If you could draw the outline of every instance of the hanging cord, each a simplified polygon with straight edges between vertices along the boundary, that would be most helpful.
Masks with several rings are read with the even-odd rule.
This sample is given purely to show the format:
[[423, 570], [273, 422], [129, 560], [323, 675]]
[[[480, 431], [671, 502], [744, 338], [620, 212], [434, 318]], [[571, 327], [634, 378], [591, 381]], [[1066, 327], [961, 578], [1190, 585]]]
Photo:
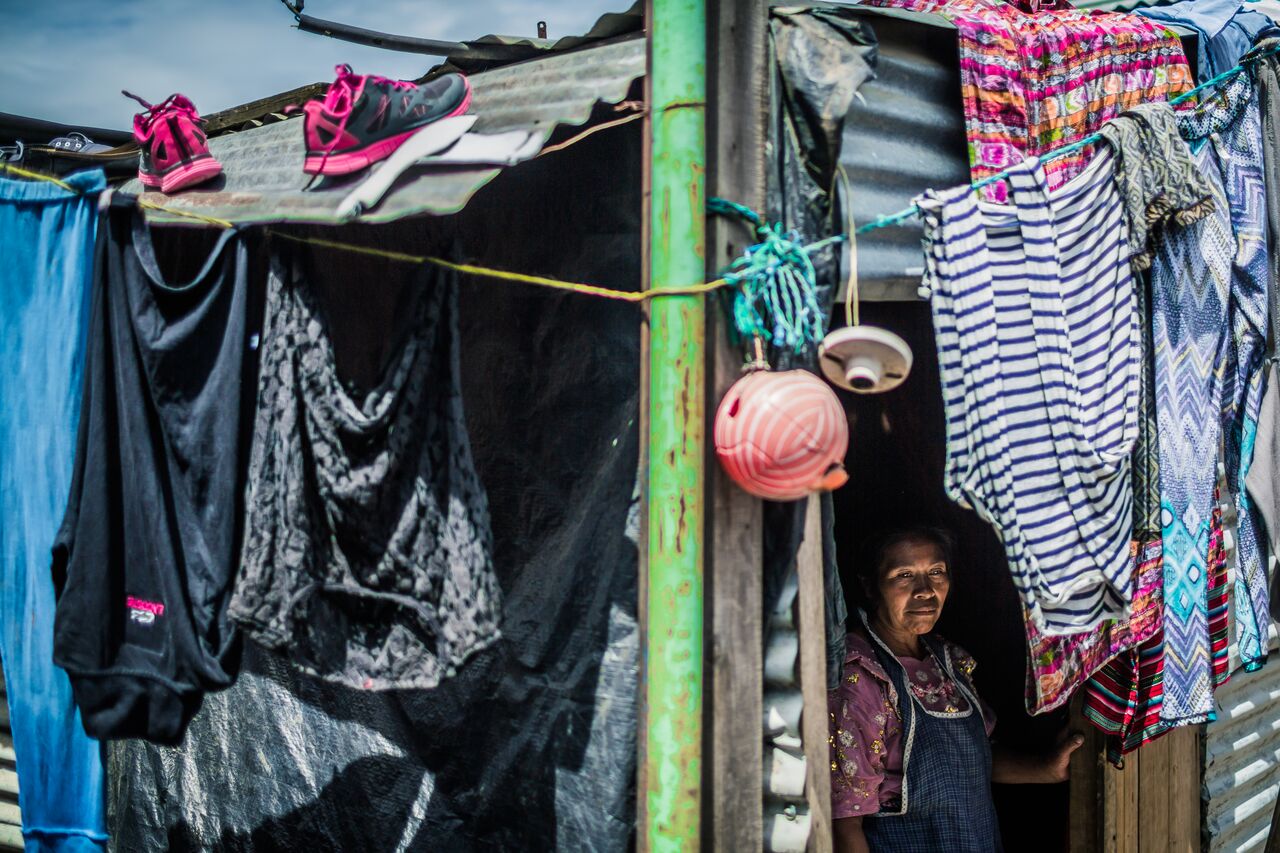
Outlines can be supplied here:
[[631, 303], [637, 303], [661, 296], [702, 294], [727, 286], [728, 282], [723, 278], [703, 283], [675, 288], [652, 289], [640, 291], [621, 291], [594, 285], [520, 273], [451, 261], [436, 257], [397, 252], [318, 238], [297, 236], [267, 228], [263, 230], [267, 235], [293, 242], [407, 263], [428, 264], [460, 273], [516, 283], [528, 284]]
[[[292, 235], [272, 228], [263, 228], [265, 234], [293, 242], [407, 263], [426, 263], [473, 276], [542, 287], [631, 303], [640, 303], [658, 297], [706, 294], [731, 285], [725, 278], [679, 287], [633, 291], [622, 291], [589, 284], [520, 273], [472, 264], [457, 263], [440, 258], [397, 252], [337, 241]], [[140, 198], [136, 202], [139, 207], [199, 222], [218, 228], [228, 229], [238, 227], [229, 221], [172, 207]], [[71, 193], [80, 193], [76, 187], [54, 176], [21, 168], [0, 160], [0, 170], [23, 178], [51, 183]], [[844, 235], [834, 235], [802, 247], [803, 252], [811, 253], [844, 240]], [[740, 205], [731, 205], [746, 217], [755, 218], [755, 213]]]
[[[1187, 102], [1203, 91], [1233, 78], [1260, 59], [1280, 52], [1280, 45], [1245, 58], [1238, 65], [1200, 84], [1177, 97], [1170, 99], [1168, 103], [1174, 106]], [[876, 229], [900, 224], [920, 214], [920, 208], [914, 204], [896, 213], [882, 216], [858, 228], [857, 233], [866, 233]], [[1051, 159], [1102, 141], [1101, 134], [1094, 133], [1080, 140], [1049, 151], [1038, 156], [1041, 161]], [[970, 184], [974, 191], [1007, 177], [1015, 166]]]
[[[635, 303], [659, 297], [704, 294], [730, 285], [740, 289], [735, 301], [735, 319], [743, 335], [769, 337], [776, 346], [791, 346], [798, 352], [822, 339], [823, 316], [816, 299], [814, 267], [808, 257], [815, 252], [848, 239], [850, 246], [850, 271], [846, 289], [846, 321], [856, 326], [858, 318], [855, 235], [903, 222], [920, 213], [916, 205], [855, 228], [849, 203], [847, 232], [802, 245], [794, 232], [783, 232], [780, 224], [770, 227], [749, 207], [721, 198], [710, 198], [707, 205], [708, 212], [735, 216], [753, 225], [764, 240], [745, 252], [720, 279], [682, 287], [626, 291], [502, 270], [309, 237], [299, 237], [267, 228], [264, 233], [291, 241], [411, 263], [427, 263], [471, 275]], [[1182, 104], [1202, 91], [1234, 77], [1256, 61], [1280, 52], [1280, 45], [1245, 58], [1242, 63], [1171, 100], [1170, 105]], [[221, 228], [236, 227], [228, 221], [139, 199], [137, 206]], [[72, 193], [79, 190], [58, 178], [0, 161], [0, 170], [23, 178], [46, 181]], [[1102, 140], [1097, 133], [1039, 156], [1046, 160]], [[1007, 170], [972, 184], [974, 190], [1007, 176]], [[848, 198], [847, 175], [841, 166], [840, 173]], [[761, 309], [775, 322], [768, 329]]]
[[788, 349], [798, 354], [821, 341], [824, 333], [824, 315], [817, 298], [815, 269], [809, 256], [815, 247], [801, 243], [797, 233], [784, 231], [780, 223], [773, 225], [763, 222], [761, 216], [742, 205], [713, 197], [708, 203], [708, 210], [714, 213], [737, 216], [755, 227], [761, 241], [749, 247], [724, 271], [723, 280], [738, 289], [733, 305], [734, 324], [742, 336], [768, 340], [777, 348]]
[[846, 326], [851, 327], [860, 325], [859, 312], [860, 299], [858, 289], [856, 230], [855, 226], [850, 182], [843, 164], [839, 164], [837, 170], [843, 192], [846, 220], [845, 234], [848, 235], [847, 243], [849, 248], [848, 271], [845, 287], [845, 314]]

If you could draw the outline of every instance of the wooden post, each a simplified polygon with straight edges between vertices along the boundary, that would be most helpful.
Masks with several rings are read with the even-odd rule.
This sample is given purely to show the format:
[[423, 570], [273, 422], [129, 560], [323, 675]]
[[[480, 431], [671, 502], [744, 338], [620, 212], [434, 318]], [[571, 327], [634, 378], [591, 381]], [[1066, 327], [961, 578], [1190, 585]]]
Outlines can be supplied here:
[[1168, 850], [1172, 853], [1199, 853], [1201, 847], [1200, 838], [1202, 806], [1201, 802], [1202, 760], [1201, 741], [1204, 725], [1181, 727], [1165, 737], [1169, 742], [1168, 775], [1165, 779], [1144, 776], [1144, 784], [1166, 785], [1168, 790], [1169, 836]]
[[1094, 853], [1101, 849], [1102, 783], [1105, 761], [1105, 742], [1101, 732], [1084, 718], [1081, 712], [1083, 698], [1079, 690], [1071, 703], [1070, 730], [1081, 732], [1086, 740], [1073, 755], [1069, 767], [1069, 853]]
[[[706, 686], [706, 731], [710, 755], [704, 762], [704, 849], [737, 853], [762, 848], [763, 731], [762, 511], [760, 502], [733, 486], [712, 457], [708, 459], [707, 603], [705, 625], [709, 656]], [[708, 11], [708, 195], [727, 197], [761, 211], [765, 204], [765, 134], [767, 123], [767, 5], [749, 0], [709, 0]], [[728, 387], [740, 377], [744, 354], [729, 342], [727, 316], [714, 299], [708, 306], [707, 347], [710, 361], [707, 407], [711, 416]], [[708, 223], [708, 273], [713, 274], [741, 253], [756, 237], [743, 224], [714, 216]]]
[[797, 596], [800, 682], [803, 699], [801, 730], [806, 762], [806, 797], [810, 810], [810, 835], [807, 849], [813, 853], [831, 853], [833, 849], [831, 815], [831, 790], [829, 733], [827, 703], [824, 567], [823, 563], [821, 501], [817, 495], [808, 498], [803, 541], [797, 555], [798, 590]]
[[1169, 809], [1171, 753], [1175, 731], [1141, 747], [1141, 760], [1138, 787], [1138, 853], [1168, 853], [1171, 849], [1171, 822], [1173, 817]]
[[1138, 787], [1141, 756], [1140, 751], [1126, 755], [1123, 769], [1117, 769], [1109, 764], [1105, 764], [1102, 775], [1102, 823], [1100, 852], [1109, 853], [1138, 853]]

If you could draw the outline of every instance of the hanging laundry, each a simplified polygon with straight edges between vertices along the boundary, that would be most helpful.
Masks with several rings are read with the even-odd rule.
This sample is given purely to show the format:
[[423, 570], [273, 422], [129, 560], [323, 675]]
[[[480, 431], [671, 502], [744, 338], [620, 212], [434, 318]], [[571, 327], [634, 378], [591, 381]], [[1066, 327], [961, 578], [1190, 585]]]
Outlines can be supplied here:
[[1178, 716], [1163, 719], [1201, 722], [1211, 709], [1212, 697], [1208, 618], [1209, 531], [1221, 427], [1218, 415], [1225, 369], [1226, 330], [1233, 250], [1227, 203], [1219, 179], [1208, 172], [1217, 210], [1188, 228], [1172, 230], [1158, 246], [1152, 273], [1152, 318], [1156, 368], [1163, 554], [1165, 578], [1162, 667], [1164, 706]]
[[451, 274], [422, 267], [424, 279], [406, 287], [396, 316], [411, 320], [378, 385], [356, 400], [339, 379], [331, 322], [311, 281], [315, 272], [304, 258], [277, 247], [269, 279], [263, 359], [247, 501], [247, 527], [243, 565], [231, 607], [232, 615], [255, 641], [285, 654], [305, 672], [361, 689], [434, 688], [468, 657], [498, 639], [500, 592], [493, 572], [487, 500], [472, 461], [461, 401], [455, 279]]
[[[1098, 706], [1092, 718], [1103, 731], [1122, 736], [1108, 741], [1109, 756], [1118, 764], [1122, 754], [1171, 729], [1156, 727], [1160, 705], [1153, 706], [1147, 726], [1139, 724], [1126, 749], [1120, 746], [1138, 714], [1139, 660], [1144, 674], [1141, 693], [1148, 701], [1163, 669], [1162, 617], [1163, 563], [1160, 529], [1159, 475], [1150, 315], [1149, 289], [1145, 272], [1139, 275], [1139, 315], [1143, 333], [1139, 431], [1132, 458], [1134, 498], [1133, 545], [1136, 557], [1134, 599], [1129, 620], [1105, 624], [1095, 631], [1064, 637], [1043, 637], [1027, 622], [1029, 659], [1026, 701], [1030, 713], [1044, 713], [1065, 703], [1082, 681], [1087, 680], [1086, 702]], [[1131, 262], [1135, 269], [1150, 265], [1151, 253], [1147, 245], [1148, 231], [1160, 223], [1162, 215], [1184, 223], [1212, 211], [1212, 201], [1204, 202], [1198, 191], [1182, 194], [1179, 202], [1167, 205], [1162, 194], [1144, 196], [1134, 191], [1144, 185], [1153, 188], [1205, 185], [1172, 125], [1147, 140], [1134, 116], [1136, 110], [1105, 126], [1103, 131], [1117, 157], [1116, 178], [1126, 203], [1130, 232]], [[1223, 671], [1226, 664], [1226, 586], [1225, 561], [1216, 563], [1221, 572], [1210, 580], [1210, 624], [1215, 627]], [[1135, 177], [1134, 172], [1176, 163], [1168, 175]], [[1171, 138], [1178, 144], [1163, 154], [1150, 144]], [[1170, 107], [1158, 105], [1171, 124], [1174, 118]], [[1215, 519], [1220, 530], [1220, 514]]]
[[54, 586], [48, 572], [48, 554], [71, 483], [76, 422], [79, 416], [81, 363], [99, 195], [107, 184], [101, 170], [67, 176], [68, 190], [51, 183], [0, 179], [0, 618], [0, 650], [19, 785], [19, 802], [27, 848], [57, 852], [94, 850], [107, 841], [103, 764], [100, 746], [85, 735], [66, 674], [53, 665]]
[[1223, 450], [1227, 489], [1237, 508], [1237, 544], [1233, 594], [1236, 637], [1243, 666], [1252, 672], [1266, 661], [1269, 618], [1266, 545], [1257, 513], [1242, 484], [1251, 466], [1266, 378], [1264, 355], [1268, 333], [1268, 281], [1270, 266], [1266, 227], [1267, 215], [1261, 117], [1250, 74], [1240, 74], [1223, 86], [1215, 96], [1179, 117], [1184, 137], [1205, 141], [1203, 147], [1222, 181], [1228, 203], [1234, 245], [1229, 318], [1231, 339], [1227, 347], [1227, 370], [1223, 392]]
[[1202, 82], [1234, 68], [1260, 35], [1277, 26], [1267, 15], [1246, 9], [1248, 3], [1243, 0], [1182, 0], [1168, 5], [1138, 7], [1134, 11], [1138, 14], [1155, 21], [1182, 26], [1195, 31], [1197, 35], [1197, 81]]
[[[1136, 437], [1141, 347], [1123, 207], [1112, 175], [1110, 150], [1103, 147], [1085, 171], [1051, 195], [1043, 167], [1033, 158], [1011, 169], [1012, 208], [980, 204], [967, 186], [918, 198], [925, 224], [926, 256], [947, 426], [946, 490], [950, 498], [977, 511], [1000, 534], [1021, 600], [1036, 630], [1045, 635], [1073, 634], [1126, 615], [1133, 598], [1132, 507], [1129, 459]], [[1102, 239], [1079, 239], [1082, 234], [1102, 235]]]
[[[975, 181], [991, 177], [1023, 159], [1084, 139], [1117, 115], [1140, 103], [1167, 100], [1190, 89], [1191, 77], [1178, 36], [1161, 24], [1134, 15], [1065, 9], [1031, 15], [1002, 0], [861, 0], [865, 5], [884, 6], [943, 15], [958, 28], [961, 88], [968, 135], [972, 176]], [[1052, 190], [1081, 172], [1092, 156], [1094, 145], [1050, 160], [1044, 165]], [[1002, 180], [982, 189], [988, 201], [1007, 202], [1008, 185]]]
[[59, 590], [53, 659], [69, 673], [88, 734], [100, 738], [138, 737], [166, 744], [179, 743], [206, 690], [225, 688], [233, 679], [239, 647], [226, 614], [229, 587], [238, 558], [255, 360], [253, 351], [256, 330], [244, 238], [230, 230], [222, 233], [192, 279], [174, 283], [160, 268], [148, 226], [127, 198], [105, 215], [98, 238], [96, 274], [87, 348], [84, 398], [71, 494], [54, 549], [54, 573]]
[[[1107, 742], [1108, 759], [1120, 767], [1124, 755], [1174, 729], [1176, 725], [1161, 719], [1164, 690], [1165, 647], [1163, 630], [1158, 630], [1147, 642], [1118, 656], [1106, 664], [1086, 686], [1082, 712], [1097, 728], [1110, 735]], [[1215, 507], [1210, 522], [1208, 561], [1207, 614], [1212, 681], [1215, 688], [1230, 679], [1228, 648], [1228, 583], [1221, 510]], [[1158, 564], [1161, 558], [1158, 543], [1149, 547], [1147, 559]]]
[[1202, 175], [1180, 135], [1173, 108], [1166, 103], [1151, 103], [1137, 106], [1104, 125], [1099, 132], [1115, 154], [1114, 177], [1123, 200], [1128, 228], [1130, 260], [1136, 272], [1151, 268], [1158, 233], [1165, 227], [1186, 226], [1203, 218], [1214, 210], [1212, 187]]
[[[1245, 479], [1246, 486], [1266, 529], [1272, 554], [1280, 553], [1280, 369], [1277, 365], [1276, 339], [1280, 332], [1280, 56], [1273, 54], [1256, 59], [1256, 83], [1263, 126], [1262, 149], [1269, 244], [1269, 333], [1267, 339], [1266, 389], [1260, 412], [1253, 460]], [[1272, 618], [1280, 618], [1280, 583], [1273, 582], [1270, 591]], [[1280, 38], [1262, 40], [1255, 51], [1262, 52], [1280, 47]]]
[[1212, 710], [1211, 655], [1208, 624], [1207, 577], [1208, 538], [1216, 471], [1206, 460], [1216, 460], [1222, 443], [1229, 492], [1238, 507], [1238, 534], [1235, 612], [1242, 659], [1251, 667], [1259, 666], [1266, 655], [1260, 631], [1267, 608], [1265, 574], [1251, 503], [1239, 484], [1248, 471], [1262, 391], [1262, 351], [1266, 334], [1265, 237], [1261, 217], [1265, 215], [1259, 146], [1260, 122], [1248, 75], [1239, 75], [1207, 104], [1178, 116], [1181, 134], [1197, 140], [1213, 134], [1195, 153], [1197, 166], [1213, 188], [1216, 211], [1193, 225], [1170, 232], [1160, 244], [1152, 271], [1153, 331], [1155, 341], [1165, 573], [1164, 664], [1162, 719], [1171, 723], [1204, 721]]
[[1153, 345], [1150, 320], [1151, 308], [1149, 274], [1135, 271], [1138, 321], [1141, 331], [1141, 371], [1139, 396], [1137, 401], [1138, 417], [1138, 432], [1131, 461], [1134, 502], [1132, 540], [1141, 549], [1161, 539], [1160, 519], [1158, 429], [1156, 415]]
[[1133, 581], [1133, 600], [1128, 618], [1107, 621], [1095, 629], [1065, 636], [1043, 636], [1031, 620], [1025, 618], [1028, 647], [1028, 665], [1025, 697], [1027, 710], [1032, 714], [1046, 713], [1065, 704], [1079, 687], [1112, 659], [1148, 640], [1159, 631], [1161, 623], [1163, 576], [1159, 540], [1140, 549], [1137, 541], [1131, 543], [1134, 556]]
[[[1138, 433], [1131, 462], [1134, 487], [1134, 512], [1131, 536], [1134, 561], [1134, 594], [1128, 616], [1070, 636], [1044, 636], [1031, 619], [1025, 620], [1029, 655], [1026, 701], [1029, 713], [1043, 713], [1066, 703], [1075, 690], [1111, 658], [1148, 640], [1160, 628], [1163, 572], [1159, 555], [1160, 523], [1153, 373], [1145, 280], [1138, 274], [1137, 313], [1142, 332], [1141, 369], [1138, 402]], [[1113, 156], [1113, 178], [1123, 205], [1127, 231], [1127, 254], [1135, 274], [1151, 265], [1150, 239], [1168, 223], [1185, 224], [1206, 216], [1212, 209], [1211, 189], [1202, 178], [1178, 132], [1172, 108], [1162, 103], [1140, 106], [1105, 125], [1101, 131]]]
[[1186, 226], [1210, 214], [1214, 208], [1212, 189], [1198, 169], [1178, 131], [1173, 109], [1166, 103], [1140, 104], [1103, 126], [1099, 132], [1115, 154], [1114, 176], [1124, 203], [1128, 227], [1130, 260], [1138, 285], [1138, 311], [1142, 337], [1142, 372], [1139, 401], [1139, 430], [1132, 461], [1135, 500], [1133, 538], [1140, 551], [1160, 540], [1162, 530], [1159, 484], [1159, 456], [1154, 367], [1154, 346], [1151, 330], [1151, 299], [1149, 275], [1157, 241], [1165, 228]]

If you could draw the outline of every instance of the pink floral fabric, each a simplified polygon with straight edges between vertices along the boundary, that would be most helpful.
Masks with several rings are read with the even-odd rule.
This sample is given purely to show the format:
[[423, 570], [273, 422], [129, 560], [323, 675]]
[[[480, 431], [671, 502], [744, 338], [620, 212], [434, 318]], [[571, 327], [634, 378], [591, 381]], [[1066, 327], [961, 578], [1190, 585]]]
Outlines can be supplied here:
[[[897, 691], [864, 636], [851, 633], [846, 637], [846, 654], [840, 687], [829, 692], [829, 706], [833, 819], [877, 814], [882, 807], [893, 806], [900, 800], [902, 786], [903, 724], [898, 711]], [[913, 697], [929, 711], [941, 714], [964, 714], [971, 708], [952, 680], [947, 677], [938, 662], [931, 656], [924, 659], [901, 658]], [[962, 648], [944, 641], [954, 665], [969, 677], [977, 664]], [[982, 709], [989, 737], [994, 725], [994, 714], [983, 704]]]
[[[1023, 160], [1060, 146], [1081, 141], [1107, 121], [1138, 103], [1167, 100], [1190, 89], [1193, 81], [1178, 36], [1162, 24], [1133, 14], [1077, 10], [1065, 4], [1021, 0], [1017, 5], [1001, 0], [860, 0], [866, 4], [943, 15], [957, 27], [960, 52], [961, 95], [966, 119], [972, 179], [985, 179]], [[1093, 145], [1046, 162], [1044, 166], [1053, 190], [1081, 172], [1092, 156]], [[983, 188], [985, 200], [1007, 204], [1007, 184], [999, 180]]]
[[1114, 657], [1149, 640], [1160, 628], [1163, 611], [1163, 565], [1161, 540], [1157, 539], [1140, 547], [1136, 541], [1130, 545], [1134, 558], [1134, 593], [1129, 616], [1121, 620], [1108, 620], [1090, 631], [1064, 636], [1047, 636], [1038, 631], [1031, 619], [1024, 614], [1029, 654], [1025, 699], [1028, 712], [1033, 715], [1046, 713], [1067, 703], [1076, 690]]

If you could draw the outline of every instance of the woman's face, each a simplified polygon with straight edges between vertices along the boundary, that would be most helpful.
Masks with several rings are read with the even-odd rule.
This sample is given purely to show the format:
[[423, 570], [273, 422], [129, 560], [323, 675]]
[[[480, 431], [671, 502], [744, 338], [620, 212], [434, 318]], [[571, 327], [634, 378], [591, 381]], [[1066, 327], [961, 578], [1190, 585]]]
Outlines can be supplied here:
[[939, 618], [949, 590], [949, 569], [938, 546], [926, 540], [908, 539], [891, 546], [885, 553], [878, 572], [879, 605], [876, 611], [882, 623], [897, 633], [920, 635], [930, 632]]

